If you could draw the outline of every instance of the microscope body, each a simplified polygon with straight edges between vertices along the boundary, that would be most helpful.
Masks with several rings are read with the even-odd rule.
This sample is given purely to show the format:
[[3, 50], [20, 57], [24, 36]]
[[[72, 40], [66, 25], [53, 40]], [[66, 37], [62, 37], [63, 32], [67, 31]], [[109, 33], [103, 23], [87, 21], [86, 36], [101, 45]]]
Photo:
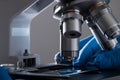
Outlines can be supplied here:
[[66, 61], [71, 61], [78, 57], [79, 49], [79, 45], [80, 37], [82, 34], [82, 27], [81, 27], [83, 22], [85, 21], [96, 40], [100, 46], [102, 50], [109, 50], [116, 47], [117, 42], [116, 38], [120, 35], [120, 31], [119, 27], [115, 18], [112, 14], [112, 10], [111, 9], [108, 5], [110, 1], [108, 0], [55, 0], [59, 3], [54, 7], [54, 18], [60, 20], [60, 52], [62, 59], [64, 59]]

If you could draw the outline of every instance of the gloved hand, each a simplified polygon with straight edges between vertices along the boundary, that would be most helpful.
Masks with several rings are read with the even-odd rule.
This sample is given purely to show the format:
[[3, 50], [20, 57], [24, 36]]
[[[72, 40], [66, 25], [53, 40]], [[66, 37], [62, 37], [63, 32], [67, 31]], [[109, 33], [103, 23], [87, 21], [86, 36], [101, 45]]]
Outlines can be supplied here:
[[[85, 66], [86, 64], [89, 60], [90, 59], [91, 59], [94, 54], [99, 50], [100, 50], [100, 48], [93, 36], [89, 36], [89, 37], [82, 39], [79, 43], [79, 54], [78, 58], [73, 61], [74, 62], [73, 65], [76, 66]], [[72, 62], [68, 62], [62, 59], [62, 56], [61, 58], [59, 51], [55, 56], [54, 58], [57, 63], [68, 64]]]
[[[120, 47], [117, 47], [113, 49], [108, 51], [106, 50], [107, 51], [102, 51], [100, 47], [97, 43], [95, 39], [93, 38], [95, 37], [91, 37], [91, 36], [87, 38], [80, 41], [79, 45], [80, 43], [80, 46], [79, 57], [73, 61], [73, 65], [76, 66], [84, 66], [89, 65], [87, 64], [93, 65], [101, 69], [120, 69], [119, 66], [120, 68], [120, 61], [119, 63], [120, 57], [120, 52], [119, 54]], [[59, 59], [61, 58], [59, 53], [58, 55], [57, 53], [56, 58], [56, 59], [59, 58]], [[120, 43], [120, 38], [118, 38], [118, 42]], [[60, 61], [63, 63], [64, 61], [65, 60]]]
[[102, 51], [94, 38], [93, 38], [90, 40], [88, 42], [80, 51], [79, 56], [75, 61], [74, 59], [74, 65], [77, 66], [84, 66], [88, 64], [94, 65], [95, 66], [101, 69], [120, 69], [120, 61], [119, 63], [120, 57], [120, 51], [119, 53], [120, 49], [119, 45], [120, 41], [120, 37], [116, 40], [118, 40], [118, 46], [115, 48], [111, 50], [106, 50]]
[[9, 75], [6, 68], [2, 67], [0, 67], [0, 80], [12, 80]]
[[[60, 52], [56, 53], [58, 54], [55, 54], [54, 60], [56, 63], [69, 64], [70, 63], [71, 65], [71, 62], [66, 61], [63, 59], [62, 58], [60, 55]], [[83, 48], [84, 45], [92, 38], [94, 37], [92, 36], [88, 36], [90, 37], [85, 38], [79, 42], [79, 49], [80, 51], [82, 47]]]

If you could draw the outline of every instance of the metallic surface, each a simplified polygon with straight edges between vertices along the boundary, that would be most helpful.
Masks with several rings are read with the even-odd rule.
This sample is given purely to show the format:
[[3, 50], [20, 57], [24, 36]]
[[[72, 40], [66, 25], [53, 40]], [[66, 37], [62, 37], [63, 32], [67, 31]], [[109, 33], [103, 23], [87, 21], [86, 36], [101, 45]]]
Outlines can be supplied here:
[[75, 38], [80, 37], [81, 34], [80, 29], [80, 23], [78, 19], [67, 19], [69, 20], [65, 20], [63, 23], [63, 35], [69, 38]]
[[[79, 39], [78, 38], [68, 38], [63, 35], [61, 31], [61, 39], [60, 39], [60, 52], [63, 59], [65, 59], [66, 61], [71, 61], [78, 56], [78, 49], [79, 49]], [[62, 31], [62, 30], [61, 30]]]
[[104, 50], [109, 50], [115, 48], [117, 44], [117, 40], [116, 39], [112, 39], [110, 40], [105, 36], [104, 35], [97, 26], [98, 25], [96, 25], [90, 20], [88, 20], [87, 23], [91, 32], [95, 38], [97, 42], [103, 51]]
[[82, 17], [79, 13], [73, 12], [69, 12], [65, 14], [63, 14], [62, 19], [62, 25], [63, 35], [66, 37], [71, 38], [75, 38], [80, 37], [81, 33], [81, 27], [82, 21]]
[[71, 9], [64, 11], [62, 16], [61, 17], [60, 23], [61, 21], [60, 30], [60, 36], [61, 34], [60, 39], [60, 49], [61, 57], [66, 61], [71, 61], [78, 56], [78, 52], [79, 46], [78, 48], [79, 44], [78, 46], [79, 42], [78, 44], [79, 40], [79, 38], [81, 34], [81, 30], [82, 20], [83, 19], [81, 15], [79, 13], [80, 11], [76, 9]]
[[[66, 9], [71, 9], [71, 8], [78, 8], [79, 10], [82, 10], [83, 12], [87, 12], [82, 15], [85, 15], [85, 16], [89, 14], [87, 13], [89, 9], [93, 5], [94, 5], [94, 3], [96, 3], [96, 1], [101, 1], [101, 0], [55, 0], [55, 1], [58, 1], [58, 4], [54, 7], [54, 16], [55, 18], [60, 18], [64, 10], [66, 10]], [[104, 0], [106, 2], [106, 4], [109, 4], [110, 0]], [[102, 0], [103, 1], [103, 0]]]
[[94, 21], [98, 24], [99, 28], [103, 31], [104, 35], [111, 39], [113, 39], [120, 35], [120, 30], [117, 24], [118, 23], [112, 14], [111, 10], [108, 6], [104, 5], [100, 6], [101, 7], [97, 6], [99, 7], [97, 8], [91, 12], [91, 16], [92, 16]]
[[[76, 0], [56, 0], [54, 1], [65, 3], [74, 1], [78, 1]], [[94, 0], [78, 0], [81, 1], [96, 1]], [[109, 0], [103, 0], [107, 3], [109, 3], [111, 1]]]

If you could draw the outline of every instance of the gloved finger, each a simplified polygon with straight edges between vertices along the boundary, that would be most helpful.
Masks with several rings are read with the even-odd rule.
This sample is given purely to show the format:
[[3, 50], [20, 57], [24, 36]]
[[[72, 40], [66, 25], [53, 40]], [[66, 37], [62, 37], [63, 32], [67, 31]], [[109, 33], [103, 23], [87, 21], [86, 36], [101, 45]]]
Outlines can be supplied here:
[[93, 36], [91, 35], [87, 37], [80, 40], [79, 43], [79, 51], [82, 47], [83, 49], [83, 47], [87, 42], [93, 38]]
[[55, 63], [60, 63], [62, 59], [61, 55], [60, 57], [60, 52], [59, 52], [55, 54], [54, 59]]
[[60, 64], [70, 64], [71, 66], [72, 62], [70, 61], [66, 61], [60, 56], [60, 52], [59, 52], [56, 54], [55, 55], [54, 59], [55, 63]]
[[92, 38], [92, 39], [88, 41], [84, 47], [80, 50], [78, 58], [73, 61], [73, 65], [76, 66], [82, 66], [86, 65], [88, 61], [92, 58], [93, 54], [94, 56], [96, 52], [102, 49], [100, 47], [94, 38]]
[[8, 73], [6, 68], [2, 67], [0, 67], [0, 80], [12, 80]]
[[97, 53], [95, 57], [91, 62], [92, 64], [101, 69], [120, 69], [120, 60], [119, 62], [120, 58], [120, 51], [119, 53], [120, 49], [120, 48], [116, 48], [108, 51], [107, 50], [105, 51], [101, 51]]

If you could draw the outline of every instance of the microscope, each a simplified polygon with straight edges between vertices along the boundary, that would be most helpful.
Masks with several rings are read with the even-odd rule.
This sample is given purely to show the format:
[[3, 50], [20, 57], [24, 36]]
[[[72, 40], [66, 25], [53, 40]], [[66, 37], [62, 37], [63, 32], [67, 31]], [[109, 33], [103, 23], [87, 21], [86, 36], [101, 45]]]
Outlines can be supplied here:
[[[34, 78], [34, 80], [41, 80], [39, 79], [46, 80], [100, 80], [108, 77], [112, 77], [118, 75], [120, 75], [120, 71], [105, 71], [104, 69], [104, 71], [92, 68], [86, 68], [82, 69], [77, 67], [77, 69], [73, 64], [73, 60], [78, 58], [79, 52], [79, 45], [80, 37], [84, 31], [82, 31], [82, 25], [84, 21], [88, 26], [90, 30], [97, 42], [101, 48], [101, 50], [108, 50], [112, 49], [116, 47], [118, 42], [117, 43], [117, 38], [120, 34], [120, 31], [118, 23], [114, 16], [113, 16], [111, 8], [109, 6], [110, 1], [108, 0], [54, 0], [58, 2], [57, 3], [54, 8], [54, 18], [59, 20], [60, 22], [59, 26], [60, 28], [60, 52], [61, 60], [63, 60], [67, 63], [65, 64], [51, 64], [35, 67], [35, 69], [27, 69], [23, 71], [21, 71], [11, 72], [11, 77], [12, 75], [13, 79], [25, 79], [30, 80]], [[57, 63], [61, 63], [60, 59], [59, 61], [58, 59]], [[43, 0], [43, 2], [46, 1], [48, 1], [47, 0]], [[43, 4], [41, 2], [38, 3], [41, 4], [39, 3]], [[92, 73], [93, 71], [93, 75]]]
[[[117, 40], [116, 38], [120, 35], [120, 31], [118, 23], [114, 16], [113, 17], [112, 11], [108, 4], [111, 2], [108, 0], [54, 0], [58, 2], [54, 8], [54, 18], [59, 20], [60, 22], [60, 55], [64, 61], [67, 61], [72, 63], [72, 61], [78, 57], [79, 47], [79, 43], [80, 37], [83, 31], [82, 32], [82, 27], [81, 27], [84, 21], [87, 25], [88, 25], [90, 30], [97, 42], [103, 51], [104, 50], [109, 50], [115, 48], [117, 44]], [[59, 59], [57, 63], [59, 63], [60, 60]]]

